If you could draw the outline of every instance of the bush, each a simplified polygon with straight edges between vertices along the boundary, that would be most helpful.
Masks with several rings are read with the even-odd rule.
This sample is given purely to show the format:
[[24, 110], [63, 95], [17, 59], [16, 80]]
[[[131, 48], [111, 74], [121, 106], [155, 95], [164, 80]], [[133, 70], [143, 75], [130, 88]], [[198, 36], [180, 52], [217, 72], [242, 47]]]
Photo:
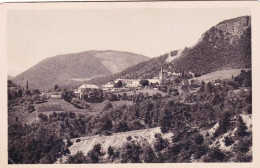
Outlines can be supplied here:
[[76, 164], [89, 163], [89, 161], [87, 157], [85, 156], [84, 155], [82, 152], [78, 152], [78, 153], [72, 156], [70, 155], [67, 160], [66, 163], [71, 164]]
[[67, 147], [69, 147], [73, 144], [70, 139], [67, 139]]
[[154, 144], [154, 148], [157, 152], [161, 151], [167, 147], [169, 143], [167, 140], [163, 139], [161, 134], [155, 134], [155, 136], [156, 140]]
[[154, 151], [151, 146], [145, 146], [143, 150], [143, 159], [145, 163], [156, 163], [157, 161], [157, 157]]
[[200, 134], [198, 133], [193, 136], [193, 141], [197, 144], [199, 145], [203, 143], [204, 141], [204, 137]]
[[124, 132], [129, 131], [129, 128], [126, 122], [124, 121], [120, 121], [119, 123], [115, 124], [114, 128], [115, 132]]
[[141, 161], [141, 154], [143, 153], [142, 148], [139, 144], [137, 144], [133, 141], [130, 143], [126, 143], [123, 147], [122, 149], [121, 160], [122, 163], [140, 163]]
[[233, 144], [234, 142], [234, 141], [231, 137], [227, 136], [224, 138], [224, 142], [226, 146], [229, 146]]
[[130, 136], [128, 136], [127, 139], [129, 141], [133, 138]]
[[100, 159], [100, 158], [103, 154], [101, 152], [101, 146], [100, 144], [96, 144], [90, 152], [88, 152], [87, 156], [88, 156], [90, 163], [99, 163]]
[[214, 149], [210, 149], [205, 157], [204, 157], [203, 161], [206, 162], [224, 162], [226, 158], [227, 159], [229, 159], [225, 157], [227, 156], [217, 148], [212, 148]]
[[30, 113], [36, 110], [34, 106], [35, 105], [29, 104], [27, 108], [27, 111]]

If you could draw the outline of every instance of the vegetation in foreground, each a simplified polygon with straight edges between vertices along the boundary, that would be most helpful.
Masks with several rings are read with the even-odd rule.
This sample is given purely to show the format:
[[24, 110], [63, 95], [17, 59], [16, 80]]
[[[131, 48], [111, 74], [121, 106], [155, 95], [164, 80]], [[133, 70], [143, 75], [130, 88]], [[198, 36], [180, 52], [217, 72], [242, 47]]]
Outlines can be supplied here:
[[[68, 156], [66, 163], [106, 163], [108, 162], [121, 163], [157, 162], [155, 163], [174, 162], [248, 162], [252, 161], [252, 134], [251, 129], [247, 127], [246, 123], [242, 116], [244, 115], [251, 116], [252, 110], [251, 71], [241, 71], [241, 74], [228, 81], [223, 81], [219, 80], [214, 83], [202, 83], [200, 87], [196, 88], [193, 84], [180, 86], [180, 90], [173, 91], [175, 86], [170, 84], [164, 86], [160, 88], [168, 94], [165, 96], [158, 94], [151, 95], [139, 93], [129, 97], [126, 95], [116, 99], [107, 98], [106, 105], [99, 115], [88, 115], [78, 114], [71, 112], [53, 113], [48, 116], [41, 113], [38, 114], [39, 121], [27, 124], [18, 121], [9, 125], [8, 132], [8, 151], [10, 164], [22, 164], [55, 163], [57, 159], [63, 156]], [[89, 136], [102, 134], [108, 136], [114, 133], [147, 128], [152, 128], [160, 126], [162, 133], [173, 132], [173, 137], [169, 140], [164, 139], [162, 135], [156, 134], [156, 141], [151, 145], [147, 145], [136, 142], [129, 137], [129, 141], [119, 148], [111, 147], [105, 152], [100, 144], [96, 144], [90, 152], [86, 155], [79, 151], [76, 155], [70, 155], [69, 147], [72, 145], [71, 138], [75, 138], [83, 136]], [[44, 100], [39, 99], [37, 90], [33, 91], [24, 90], [17, 86], [15, 88], [13, 83], [9, 82], [8, 94], [9, 98], [9, 108], [12, 109], [14, 105], [24, 104], [25, 113], [35, 113], [34, 104]], [[111, 102], [119, 100], [131, 99], [134, 104], [113, 107]], [[68, 93], [64, 93], [63, 99], [69, 101], [73, 99]], [[210, 131], [214, 127], [215, 131]], [[224, 142], [224, 148], [221, 146]]]

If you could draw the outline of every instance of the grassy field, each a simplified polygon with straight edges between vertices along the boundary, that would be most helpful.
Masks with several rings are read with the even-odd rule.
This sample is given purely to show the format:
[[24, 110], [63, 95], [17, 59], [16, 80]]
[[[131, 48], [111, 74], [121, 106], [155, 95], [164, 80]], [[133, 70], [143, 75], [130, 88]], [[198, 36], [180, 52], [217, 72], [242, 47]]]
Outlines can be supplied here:
[[52, 111], [59, 112], [69, 111], [82, 114], [92, 114], [97, 113], [102, 111], [105, 106], [105, 103], [90, 103], [90, 107], [87, 109], [79, 109], [74, 106], [71, 104], [61, 99], [52, 99], [48, 102], [42, 103], [43, 104], [36, 105], [37, 112], [40, 112], [46, 114], [54, 112]]
[[17, 116], [18, 118], [18, 122], [24, 124], [29, 124], [33, 122], [37, 117], [37, 113], [35, 111], [30, 113], [24, 109], [24, 106], [16, 106], [14, 107], [13, 107], [9, 109], [8, 110], [8, 124], [11, 125], [15, 123], [17, 123], [16, 118]]
[[112, 106], [115, 108], [120, 107], [118, 106], [128, 105], [132, 105], [133, 103], [133, 101], [123, 100], [119, 100], [121, 101], [115, 101], [111, 102]]
[[[230, 69], [228, 70], [223, 70], [217, 71], [203, 75], [199, 77], [190, 79], [191, 80], [198, 80], [207, 82], [209, 81], [213, 81], [217, 79], [223, 80], [226, 79], [231, 79], [232, 75], [235, 76], [239, 75], [242, 69]], [[250, 70], [248, 69], [243, 69], [246, 70]]]
[[42, 105], [41, 105], [37, 108], [37, 112], [42, 112], [57, 111], [64, 111], [59, 104], [55, 104], [47, 103]]

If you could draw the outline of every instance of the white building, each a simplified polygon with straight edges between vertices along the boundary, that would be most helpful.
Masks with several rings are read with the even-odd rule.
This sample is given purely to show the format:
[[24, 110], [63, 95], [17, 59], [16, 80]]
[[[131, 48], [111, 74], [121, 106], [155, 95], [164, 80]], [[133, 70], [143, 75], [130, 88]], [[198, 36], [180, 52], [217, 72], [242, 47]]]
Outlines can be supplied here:
[[97, 86], [93, 84], [83, 84], [77, 89], [79, 90], [83, 90], [88, 88], [91, 89], [98, 89], [98, 86]]
[[109, 91], [113, 89], [114, 84], [115, 83], [111, 82], [106, 83], [108, 84], [102, 85], [102, 90], [105, 91]]
[[126, 84], [125, 88], [136, 88], [141, 86], [140, 81], [142, 80], [138, 79], [117, 79], [116, 78], [115, 83], [118, 83], [120, 80], [121, 82]]
[[99, 87], [93, 84], [82, 84], [78, 89], [74, 91], [74, 94], [79, 96], [80, 100], [82, 97], [82, 91], [86, 89], [98, 89]]

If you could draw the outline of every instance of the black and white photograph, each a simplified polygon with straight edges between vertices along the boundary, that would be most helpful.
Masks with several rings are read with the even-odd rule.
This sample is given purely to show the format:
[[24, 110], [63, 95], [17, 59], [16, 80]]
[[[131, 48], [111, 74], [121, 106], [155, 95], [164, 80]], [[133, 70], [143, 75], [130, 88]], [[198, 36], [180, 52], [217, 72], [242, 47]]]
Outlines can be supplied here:
[[186, 8], [177, 8], [170, 2], [163, 5], [152, 3], [145, 8], [145, 3], [139, 7], [139, 3], [133, 3], [126, 7], [121, 3], [97, 3], [85, 2], [78, 8], [32, 8], [35, 4], [29, 4], [30, 8], [16, 9], [12, 8], [6, 11], [6, 31], [7, 77], [5, 82], [7, 86], [7, 119], [7, 165], [18, 164], [82, 164], [163, 163], [243, 163], [253, 163], [253, 138], [252, 116], [255, 112], [252, 107], [252, 24], [252, 11], [250, 7]]

